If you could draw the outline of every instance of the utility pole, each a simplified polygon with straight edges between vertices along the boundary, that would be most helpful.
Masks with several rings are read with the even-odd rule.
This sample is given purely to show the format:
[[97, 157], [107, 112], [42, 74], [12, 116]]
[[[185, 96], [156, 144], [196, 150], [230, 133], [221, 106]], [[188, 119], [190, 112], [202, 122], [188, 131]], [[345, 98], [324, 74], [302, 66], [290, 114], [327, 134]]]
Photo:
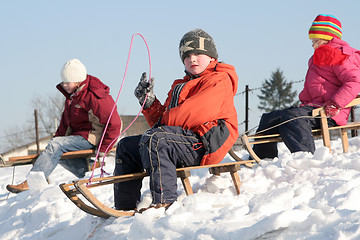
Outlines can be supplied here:
[[38, 116], [36, 108], [34, 111], [35, 123], [35, 128], [36, 140], [37, 150], [37, 154], [40, 154], [39, 138], [38, 120]]
[[[353, 107], [351, 107], [350, 118], [351, 116], [351, 122], [355, 122], [355, 108]], [[351, 130], [351, 133], [352, 137], [358, 136], [358, 134], [357, 130]]]
[[248, 130], [249, 116], [248, 112], [249, 108], [248, 106], [249, 102], [249, 98], [248, 100], [249, 96], [248, 97], [249, 93], [249, 87], [247, 84], [245, 87], [245, 99], [246, 97], [245, 102], [245, 132], [249, 131]]

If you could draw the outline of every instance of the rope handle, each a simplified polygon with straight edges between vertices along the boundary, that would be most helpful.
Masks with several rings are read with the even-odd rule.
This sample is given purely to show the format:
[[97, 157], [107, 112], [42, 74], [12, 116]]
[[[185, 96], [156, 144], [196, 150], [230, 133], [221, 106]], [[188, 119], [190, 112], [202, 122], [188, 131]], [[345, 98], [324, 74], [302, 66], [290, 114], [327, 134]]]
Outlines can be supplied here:
[[[287, 123], [294, 120], [302, 118], [318, 118], [320, 119], [325, 118], [330, 118], [328, 117], [324, 117], [308, 116], [300, 116], [293, 118], [280, 123], [263, 130], [256, 132], [256, 134], [260, 134], [261, 133], [272, 129], [278, 127]], [[246, 134], [258, 127], [258, 126], [255, 127], [249, 130], [244, 132], [245, 133], [240, 134], [241, 136]]]
[[[130, 44], [128, 56], [124, 74], [121, 86], [119, 91], [115, 102], [103, 132], [103, 134], [99, 144], [95, 158], [98, 159], [100, 148], [102, 144], [109, 123], [114, 111], [124, 84], [127, 73], [130, 58], [133, 44], [134, 37], [136, 36], [140, 36], [143, 40], [146, 46], [148, 54], [149, 64], [149, 82], [151, 82], [151, 60], [149, 47], [144, 37], [140, 33], [136, 33], [132, 35], [132, 36]], [[139, 116], [143, 109], [147, 98], [148, 94], [147, 94], [143, 103], [138, 113], [132, 122], [122, 131], [120, 133], [109, 145], [106, 149], [101, 164], [101, 172], [100, 177], [104, 177], [104, 174], [109, 175], [111, 175], [110, 174], [103, 170], [105, 159], [106, 154], [109, 152], [109, 148], [117, 141], [119, 137], [123, 134], [129, 129]], [[89, 177], [89, 181], [87, 184], [87, 188], [91, 185], [93, 177], [94, 179], [95, 164], [93, 165], [92, 174], [90, 178]]]

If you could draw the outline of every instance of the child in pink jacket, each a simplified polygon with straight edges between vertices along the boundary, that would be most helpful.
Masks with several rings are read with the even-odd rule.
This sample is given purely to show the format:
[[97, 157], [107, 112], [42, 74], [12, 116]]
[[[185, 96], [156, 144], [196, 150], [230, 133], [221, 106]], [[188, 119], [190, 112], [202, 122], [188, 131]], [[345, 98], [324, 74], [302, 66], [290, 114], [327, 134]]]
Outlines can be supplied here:
[[[309, 66], [305, 80], [304, 89], [300, 92], [299, 97], [301, 103], [300, 107], [296, 107], [263, 114], [257, 132], [294, 118], [301, 116], [311, 116], [314, 108], [324, 106], [328, 119], [329, 126], [344, 125], [347, 123], [350, 111], [350, 108], [343, 108], [349, 103], [360, 93], [360, 51], [349, 46], [349, 44], [342, 40], [342, 31], [340, 21], [334, 16], [321, 14], [316, 17], [311, 26], [309, 32], [309, 37], [312, 41], [312, 45], [315, 51], [309, 62]], [[310, 118], [301, 118], [291, 121], [278, 127], [261, 133], [268, 134], [279, 133], [282, 139], [291, 152], [295, 152], [302, 151], [314, 153], [315, 146], [311, 131], [313, 129], [320, 128], [320, 119]], [[277, 148], [276, 143], [254, 145], [254, 152], [261, 158], [273, 158], [277, 156]]]

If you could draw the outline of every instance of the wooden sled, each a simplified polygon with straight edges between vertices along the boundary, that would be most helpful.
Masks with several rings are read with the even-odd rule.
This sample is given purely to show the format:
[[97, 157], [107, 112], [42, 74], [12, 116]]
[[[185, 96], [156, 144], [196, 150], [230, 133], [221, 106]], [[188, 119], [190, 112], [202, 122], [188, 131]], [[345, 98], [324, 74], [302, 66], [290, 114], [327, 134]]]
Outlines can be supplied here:
[[[328, 148], [331, 153], [330, 132], [335, 130], [340, 131], [340, 135], [342, 142], [343, 152], [347, 152], [349, 147], [348, 140], [348, 130], [355, 130], [360, 128], [360, 121], [356, 122], [351, 122], [345, 125], [341, 126], [329, 127], [328, 124], [326, 114], [324, 108], [320, 107], [313, 110], [311, 115], [314, 117], [321, 117], [321, 129], [313, 129], [312, 133], [314, 137], [322, 138], [324, 146]], [[265, 134], [245, 135], [245, 134], [241, 136], [241, 140], [244, 147], [249, 153], [249, 154], [257, 163], [261, 160], [253, 150], [251, 145], [259, 144], [275, 142], [281, 142], [282, 140], [279, 134]], [[359, 95], [347, 105], [346, 108], [353, 107], [360, 104], [360, 95]]]
[[[114, 209], [105, 205], [101, 202], [91, 193], [90, 189], [99, 186], [143, 178], [149, 175], [143, 171], [142, 173], [138, 173], [108, 177], [96, 178], [92, 179], [92, 184], [88, 187], [88, 179], [84, 180], [77, 180], [67, 184], [64, 183], [59, 185], [64, 194], [79, 208], [87, 213], [104, 218], [115, 217], [133, 216], [136, 211], [123, 211]], [[194, 194], [189, 179], [191, 175], [190, 170], [205, 168], [209, 168], [210, 174], [217, 175], [224, 172], [230, 172], [237, 194], [240, 194], [240, 189], [241, 183], [240, 178], [237, 172], [240, 170], [241, 165], [249, 165], [254, 164], [254, 160], [250, 160], [246, 161], [242, 160], [237, 162], [224, 163], [202, 166], [196, 166], [181, 168], [177, 168], [177, 175], [181, 180], [187, 195]], [[87, 200], [87, 203], [78, 197], [81, 196]]]
[[[23, 156], [11, 157], [6, 161], [0, 163], [0, 168], [6, 167], [17, 166], [32, 164], [35, 162], [39, 155], [35, 154], [36, 155], [29, 155]], [[92, 168], [92, 164], [90, 164], [90, 159], [96, 156], [96, 150], [94, 149], [87, 149], [89, 150], [84, 150], [72, 151], [64, 153], [61, 157], [61, 159], [85, 158], [88, 164], [88, 170], [90, 171]], [[116, 150], [115, 147], [108, 152], [112, 152]]]

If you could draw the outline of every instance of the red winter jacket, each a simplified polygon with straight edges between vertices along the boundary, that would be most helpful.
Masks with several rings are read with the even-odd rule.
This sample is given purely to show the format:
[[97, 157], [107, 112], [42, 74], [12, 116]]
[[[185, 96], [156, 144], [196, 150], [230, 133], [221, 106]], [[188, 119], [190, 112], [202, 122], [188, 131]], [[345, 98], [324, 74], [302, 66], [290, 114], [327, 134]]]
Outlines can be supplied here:
[[[114, 105], [114, 100], [109, 94], [109, 87], [104, 84], [97, 78], [87, 74], [87, 78], [82, 82], [77, 90], [72, 94], [67, 93], [59, 83], [56, 88], [66, 97], [65, 106], [60, 123], [55, 135], [57, 136], [80, 135], [89, 141], [93, 145], [98, 146], [100, 142], [105, 127], [111, 112]], [[101, 152], [105, 152], [109, 146], [109, 150], [113, 145], [112, 141], [119, 136], [121, 127], [121, 121], [118, 113], [116, 107], [109, 122], [100, 150]]]
[[350, 111], [350, 108], [343, 108], [349, 103], [360, 93], [360, 51], [351, 47], [345, 42], [334, 37], [328, 44], [321, 46], [315, 50], [314, 54], [309, 61], [309, 66], [303, 90], [300, 92], [299, 97], [303, 105], [309, 105], [317, 107], [323, 106], [328, 101], [333, 100], [337, 105], [341, 107], [340, 113], [332, 118], [339, 125], [346, 125]]
[[238, 77], [233, 66], [216, 61], [212, 61], [209, 65], [206, 70], [195, 79], [191, 79], [187, 75], [183, 79], [175, 80], [163, 106], [157, 98], [152, 105], [143, 111], [143, 113], [151, 127], [161, 119], [161, 123], [170, 126], [180, 126], [185, 129], [189, 129], [198, 134], [202, 139], [206, 152], [202, 160], [201, 165], [215, 164], [221, 162], [222, 160], [238, 138], [238, 128], [237, 115], [234, 103], [234, 96], [237, 90]]

